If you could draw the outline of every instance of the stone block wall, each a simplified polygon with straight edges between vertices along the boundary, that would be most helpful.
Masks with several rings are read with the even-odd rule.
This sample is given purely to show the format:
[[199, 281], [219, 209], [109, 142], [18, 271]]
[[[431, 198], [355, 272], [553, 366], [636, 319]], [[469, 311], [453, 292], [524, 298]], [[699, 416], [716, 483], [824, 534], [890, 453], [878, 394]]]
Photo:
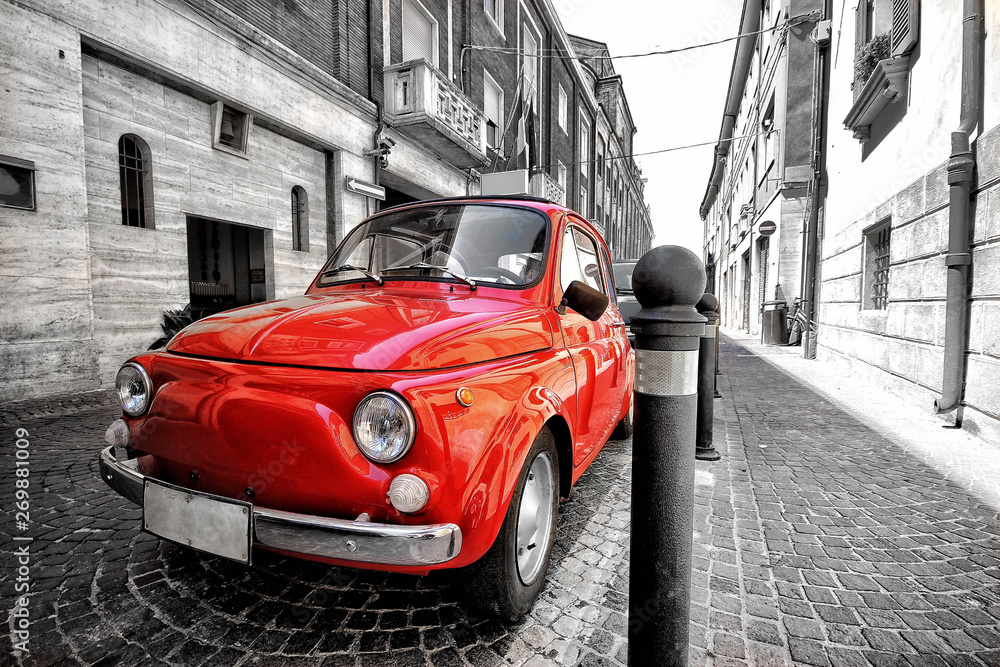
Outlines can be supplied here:
[[4, 85], [0, 87], [0, 154], [35, 162], [36, 211], [0, 207], [0, 379], [0, 400], [6, 401], [39, 394], [85, 390], [96, 386], [96, 349], [90, 305], [91, 297], [84, 201], [84, 136], [79, 120], [82, 111], [79, 96], [66, 98], [64, 90], [80, 90], [81, 66], [78, 33], [57, 20], [28, 11], [12, 3], [0, 3], [0, 62], [4, 63]]
[[[303, 292], [327, 256], [326, 154], [261, 127], [252, 127], [246, 158], [212, 148], [211, 105], [94, 57], [83, 56], [83, 131], [85, 135], [87, 210], [95, 335], [99, 343], [99, 371], [102, 381], [110, 382], [121, 363], [159, 338], [162, 311], [184, 306], [189, 300], [187, 237], [187, 222], [189, 215], [266, 229], [268, 296], [277, 299]], [[136, 134], [148, 143], [152, 159], [154, 229], [122, 226], [117, 143], [123, 134]], [[309, 252], [292, 251], [290, 190], [296, 185], [305, 189], [308, 199]]]
[[[931, 408], [941, 389], [945, 328], [947, 270], [943, 261], [948, 247], [949, 215], [946, 164], [941, 164], [823, 242], [821, 271], [819, 357], [845, 363], [853, 370]], [[967, 370], [964, 404], [960, 414], [965, 427], [997, 442], [1000, 435], [1000, 314], [1000, 128], [994, 128], [977, 139], [975, 150], [978, 162], [974, 200], [972, 287], [969, 301], [970, 327], [966, 358]], [[887, 308], [883, 310], [863, 309], [864, 231], [886, 219], [891, 220], [890, 265]]]

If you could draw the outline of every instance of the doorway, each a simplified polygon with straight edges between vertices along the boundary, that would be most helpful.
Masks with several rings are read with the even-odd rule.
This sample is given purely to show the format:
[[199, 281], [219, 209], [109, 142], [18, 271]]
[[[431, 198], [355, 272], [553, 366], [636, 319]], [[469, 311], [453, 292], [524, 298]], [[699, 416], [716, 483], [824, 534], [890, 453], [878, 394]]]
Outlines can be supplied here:
[[189, 216], [187, 220], [187, 233], [191, 314], [197, 319], [233, 308], [267, 300], [267, 282], [265, 230], [253, 227]]

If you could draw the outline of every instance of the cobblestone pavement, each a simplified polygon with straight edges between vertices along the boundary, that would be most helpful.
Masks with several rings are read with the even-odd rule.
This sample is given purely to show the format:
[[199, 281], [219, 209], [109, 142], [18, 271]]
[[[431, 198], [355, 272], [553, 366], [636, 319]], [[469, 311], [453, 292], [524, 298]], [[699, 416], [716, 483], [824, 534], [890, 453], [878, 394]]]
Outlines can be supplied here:
[[[250, 569], [166, 543], [137, 530], [140, 512], [111, 491], [98, 479], [96, 457], [105, 427], [119, 414], [111, 395], [107, 392], [5, 406], [0, 412], [5, 441], [0, 450], [0, 585], [6, 614], [13, 605], [16, 572], [14, 532], [14, 428], [29, 431], [31, 480], [30, 574], [32, 585], [29, 665], [69, 664], [282, 665], [624, 665], [626, 660], [628, 535], [630, 442], [611, 442], [560, 510], [559, 533], [546, 589], [528, 619], [512, 627], [471, 613], [458, 592], [459, 573], [438, 573], [422, 578], [332, 568], [260, 552]], [[724, 459], [697, 465], [691, 629], [691, 665], [1000, 665], [1000, 509], [972, 494], [966, 484], [791, 377], [748, 348], [726, 340], [722, 351], [721, 400], [716, 401], [716, 445]], [[0, 633], [0, 664], [16, 664], [9, 633]]]

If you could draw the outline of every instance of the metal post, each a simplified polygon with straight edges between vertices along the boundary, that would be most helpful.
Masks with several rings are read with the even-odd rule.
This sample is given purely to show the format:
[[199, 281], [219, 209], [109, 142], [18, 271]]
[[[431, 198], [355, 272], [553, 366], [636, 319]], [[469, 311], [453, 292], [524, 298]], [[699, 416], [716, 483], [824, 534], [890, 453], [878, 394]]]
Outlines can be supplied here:
[[715, 362], [715, 377], [713, 385], [714, 398], [721, 398], [722, 396], [717, 387], [717, 379], [721, 372], [719, 365], [719, 355], [720, 339], [719, 332], [721, 324], [721, 316], [718, 306], [716, 309], [715, 334], [714, 350]]
[[714, 461], [722, 458], [713, 446], [714, 420], [714, 401], [716, 374], [716, 330], [719, 317], [717, 313], [719, 302], [713, 294], [705, 293], [697, 305], [697, 310], [708, 319], [704, 335], [700, 340], [698, 376], [698, 409], [695, 458], [699, 460]]
[[632, 468], [630, 581], [629, 590], [628, 665], [633, 666], [684, 667], [688, 664], [694, 494], [694, 457], [697, 414], [698, 354], [706, 320], [694, 307], [704, 293], [705, 269], [700, 259], [692, 252], [679, 246], [660, 246], [642, 256], [635, 268], [631, 285], [642, 309], [630, 322], [636, 338], [636, 371]]

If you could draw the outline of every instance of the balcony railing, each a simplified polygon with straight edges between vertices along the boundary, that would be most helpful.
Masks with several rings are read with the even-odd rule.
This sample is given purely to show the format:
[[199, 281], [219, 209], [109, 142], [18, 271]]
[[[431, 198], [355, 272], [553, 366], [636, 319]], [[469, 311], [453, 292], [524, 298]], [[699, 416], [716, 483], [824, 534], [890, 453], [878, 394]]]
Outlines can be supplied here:
[[566, 194], [565, 190], [557, 181], [545, 172], [537, 172], [530, 177], [530, 195], [545, 198], [555, 203], [566, 206]]
[[458, 87], [449, 82], [444, 75], [422, 58], [384, 68], [385, 119], [400, 131], [421, 144], [435, 154], [458, 167], [481, 167], [487, 163], [484, 133], [485, 117]]

